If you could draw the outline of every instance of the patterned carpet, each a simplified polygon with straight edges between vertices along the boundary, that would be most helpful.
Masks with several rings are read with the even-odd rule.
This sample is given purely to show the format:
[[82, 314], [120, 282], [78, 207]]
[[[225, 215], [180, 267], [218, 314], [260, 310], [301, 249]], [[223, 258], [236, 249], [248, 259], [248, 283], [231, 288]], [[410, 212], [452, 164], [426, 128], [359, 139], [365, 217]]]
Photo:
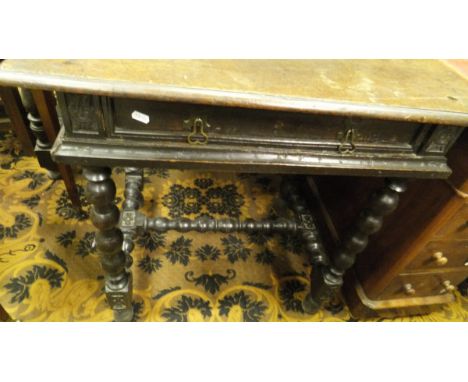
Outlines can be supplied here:
[[[204, 234], [171, 232], [166, 234], [147, 233], [137, 239], [133, 264], [135, 321], [354, 321], [346, 308], [336, 315], [325, 309], [310, 317], [302, 311], [301, 300], [308, 288], [308, 268], [300, 240], [288, 235]], [[24, 321], [112, 321], [112, 312], [106, 305], [102, 291], [103, 278], [97, 255], [91, 245], [95, 234], [86, 212], [78, 213], [72, 208], [62, 182], [50, 180], [35, 158], [22, 157], [16, 140], [9, 133], [0, 133], [0, 303], [13, 319]], [[202, 215], [217, 217], [265, 217], [276, 213], [275, 195], [278, 185], [278, 178], [271, 176], [180, 171], [153, 170], [146, 172], [144, 212], [151, 215], [196, 217]], [[468, 321], [468, 299], [456, 294], [456, 302], [439, 311], [428, 315], [394, 319], [394, 321]], [[121, 205], [123, 173], [116, 168], [114, 175], [118, 188], [117, 199]], [[88, 207], [83, 194], [83, 178], [77, 177], [85, 211]]]

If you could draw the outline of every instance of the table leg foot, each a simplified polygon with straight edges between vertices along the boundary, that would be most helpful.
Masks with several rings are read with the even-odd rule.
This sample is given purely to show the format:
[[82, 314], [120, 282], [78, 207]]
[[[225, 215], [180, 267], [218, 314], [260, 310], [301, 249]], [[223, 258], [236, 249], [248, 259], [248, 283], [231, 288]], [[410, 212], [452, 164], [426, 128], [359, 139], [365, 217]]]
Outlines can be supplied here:
[[308, 293], [304, 299], [302, 303], [303, 309], [305, 313], [311, 315], [316, 313], [320, 310], [321, 306], [320, 302], [315, 301], [311, 293]]
[[117, 322], [131, 322], [133, 319], [134, 315], [134, 311], [133, 307], [122, 310], [115, 310], [113, 311], [114, 317], [114, 321]]
[[317, 264], [313, 265], [310, 278], [311, 282], [311, 286], [310, 293], [304, 298], [303, 304], [304, 312], [308, 314], [314, 314], [323, 306], [325, 302], [330, 301], [336, 294], [343, 282], [342, 277], [333, 273], [330, 269], [329, 265], [323, 265]]
[[340, 293], [336, 293], [333, 297], [324, 307], [324, 309], [334, 315], [338, 314], [343, 311], [343, 310], [345, 306], [343, 301], [340, 297]]
[[58, 171], [48, 170], [47, 171], [47, 176], [52, 180], [57, 180], [61, 178], [61, 176], [59, 172]]

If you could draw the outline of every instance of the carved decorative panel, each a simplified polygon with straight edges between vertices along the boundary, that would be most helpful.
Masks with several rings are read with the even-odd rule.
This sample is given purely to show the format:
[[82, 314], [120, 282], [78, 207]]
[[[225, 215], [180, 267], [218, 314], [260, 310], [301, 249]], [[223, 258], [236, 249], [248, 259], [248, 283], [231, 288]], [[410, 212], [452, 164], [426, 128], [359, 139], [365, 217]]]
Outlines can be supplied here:
[[102, 125], [100, 115], [102, 115], [100, 110], [99, 97], [90, 95], [74, 94], [65, 94], [59, 98], [61, 104], [61, 108], [65, 109], [64, 116], [64, 120], [65, 126], [75, 134], [84, 134], [99, 135], [102, 128]]

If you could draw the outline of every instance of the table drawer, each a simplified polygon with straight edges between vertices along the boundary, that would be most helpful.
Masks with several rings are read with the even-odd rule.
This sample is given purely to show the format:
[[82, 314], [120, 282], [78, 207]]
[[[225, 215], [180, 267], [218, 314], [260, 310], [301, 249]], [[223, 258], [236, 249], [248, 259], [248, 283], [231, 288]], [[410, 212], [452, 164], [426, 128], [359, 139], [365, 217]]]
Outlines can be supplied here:
[[214, 107], [190, 104], [172, 103], [118, 98], [112, 98], [110, 106], [112, 135], [117, 136], [143, 137], [151, 139], [178, 141], [196, 144], [231, 144], [240, 142], [244, 144], [288, 146], [292, 144], [296, 147], [332, 147], [339, 151], [366, 150], [385, 147], [386, 150], [411, 151], [414, 137], [421, 127], [415, 123], [400, 123], [389, 121], [361, 120], [332, 116], [316, 115], [223, 107]]
[[61, 107], [65, 109], [65, 124], [72, 135], [79, 136], [103, 136], [162, 142], [166, 141], [208, 146], [219, 144], [229, 145], [236, 144], [260, 146], [287, 146], [295, 148], [322, 148], [329, 149], [338, 154], [349, 154], [353, 152], [414, 152], [413, 146], [426, 131], [421, 124], [415, 123], [367, 119], [353, 119], [338, 116], [237, 108], [122, 98], [112, 98], [73, 94], [60, 94]]
[[456, 267], [466, 267], [468, 273], [468, 240], [452, 240], [450, 241], [437, 241], [429, 242], [421, 252], [409, 265], [407, 269], [415, 270], [420, 269], [429, 269], [431, 268], [440, 269]]
[[87, 157], [87, 163], [102, 164], [105, 158], [115, 159], [117, 165], [164, 166], [175, 168], [192, 168], [196, 163], [208, 170], [227, 170], [250, 172], [322, 173], [326, 174], [388, 176], [409, 176], [429, 178], [446, 177], [450, 171], [446, 163], [445, 152], [462, 130], [451, 126], [440, 126], [404, 121], [346, 117], [329, 114], [316, 114], [268, 109], [242, 108], [150, 100], [63, 93], [58, 93], [59, 106], [63, 116], [64, 132], [60, 142], [51, 154], [64, 163]]
[[409, 274], [401, 274], [395, 278], [381, 294], [378, 299], [424, 297], [433, 296], [448, 293], [450, 289], [455, 287], [467, 277], [468, 277], [468, 271], [463, 269], [449, 272], [434, 272]]

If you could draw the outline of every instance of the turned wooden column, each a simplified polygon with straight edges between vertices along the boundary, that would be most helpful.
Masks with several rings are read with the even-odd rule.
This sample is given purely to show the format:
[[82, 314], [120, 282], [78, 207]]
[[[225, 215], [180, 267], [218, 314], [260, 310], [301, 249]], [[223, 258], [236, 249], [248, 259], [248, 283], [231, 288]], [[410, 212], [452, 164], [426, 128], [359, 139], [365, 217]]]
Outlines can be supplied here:
[[314, 265], [324, 264], [328, 264], [329, 260], [326, 253], [318, 231], [315, 219], [307, 204], [305, 196], [301, 187], [301, 183], [305, 182], [304, 178], [300, 177], [283, 176], [280, 188], [282, 198], [286, 201], [289, 208], [295, 213], [297, 221], [300, 222], [301, 228], [300, 233], [304, 242], [305, 248], [310, 259], [310, 263]]
[[133, 318], [132, 295], [132, 280], [131, 273], [127, 272], [126, 267], [126, 256], [122, 249], [123, 239], [122, 231], [118, 228], [119, 218], [119, 211], [114, 201], [116, 190], [115, 184], [111, 177], [111, 169], [104, 167], [86, 167], [83, 171], [85, 177], [88, 182], [86, 191], [88, 200], [91, 204], [90, 217], [97, 230], [95, 242], [100, 258], [105, 275], [105, 291], [108, 303], [114, 312], [114, 317], [116, 321], [129, 321]]
[[55, 109], [54, 97], [52, 93], [39, 90], [21, 89], [5, 87], [0, 87], [0, 95], [5, 104], [5, 108], [17, 135], [22, 143], [24, 149], [28, 155], [36, 154], [40, 166], [48, 170], [48, 174], [51, 179], [57, 179], [61, 177], [74, 207], [81, 209], [81, 202], [71, 167], [67, 165], [55, 163], [51, 156], [50, 151], [55, 140], [59, 132], [60, 128]]
[[371, 196], [366, 206], [351, 228], [348, 234], [336, 249], [331, 258], [331, 265], [319, 264], [313, 267], [311, 274], [311, 291], [306, 297], [303, 303], [304, 310], [310, 314], [316, 312], [327, 301], [332, 298], [342, 285], [345, 272], [354, 265], [357, 254], [362, 252], [366, 247], [368, 243], [369, 236], [380, 230], [383, 221], [383, 217], [391, 213], [397, 208], [399, 199], [399, 194], [406, 190], [406, 182], [401, 179], [386, 179], [386, 185]]
[[51, 159], [50, 151], [53, 142], [49, 141], [37, 108], [31, 91], [27, 89], [20, 89], [21, 101], [27, 113], [27, 118], [29, 122], [29, 127], [36, 139], [36, 145], [34, 150], [40, 166], [48, 170], [49, 177], [53, 179], [58, 179], [60, 176], [56, 163]]
[[125, 185], [123, 209], [120, 225], [123, 235], [123, 250], [126, 256], [126, 267], [129, 269], [133, 262], [131, 254], [134, 248], [134, 240], [137, 232], [137, 228], [134, 219], [134, 213], [143, 206], [144, 201], [142, 193], [144, 181], [143, 180], [143, 169], [130, 167], [125, 168]]

